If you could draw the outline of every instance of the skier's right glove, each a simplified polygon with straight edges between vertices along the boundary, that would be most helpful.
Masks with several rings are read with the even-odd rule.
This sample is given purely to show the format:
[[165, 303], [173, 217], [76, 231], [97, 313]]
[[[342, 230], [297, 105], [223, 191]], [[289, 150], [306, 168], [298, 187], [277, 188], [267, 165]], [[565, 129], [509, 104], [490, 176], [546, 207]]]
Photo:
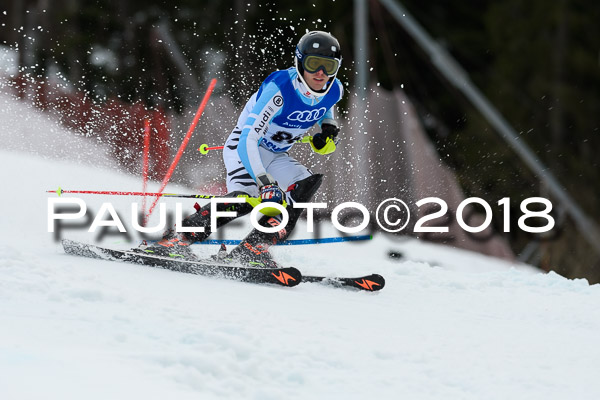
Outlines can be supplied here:
[[256, 177], [256, 180], [259, 186], [260, 197], [262, 202], [275, 202], [280, 204], [284, 204], [285, 195], [284, 193], [270, 174], [266, 173], [265, 174], [261, 174]]

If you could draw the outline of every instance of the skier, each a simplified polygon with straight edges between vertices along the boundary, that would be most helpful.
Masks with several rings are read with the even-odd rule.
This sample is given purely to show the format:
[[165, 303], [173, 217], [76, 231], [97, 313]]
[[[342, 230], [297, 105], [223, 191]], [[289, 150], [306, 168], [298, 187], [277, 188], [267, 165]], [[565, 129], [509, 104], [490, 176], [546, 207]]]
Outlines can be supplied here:
[[[223, 157], [227, 172], [227, 197], [236, 197], [243, 194], [260, 198], [262, 202], [275, 202], [286, 206], [290, 221], [276, 233], [266, 233], [255, 229], [227, 256], [244, 263], [271, 265], [271, 258], [268, 250], [270, 246], [289, 236], [302, 212], [302, 208], [293, 208], [294, 202], [308, 202], [319, 188], [323, 176], [312, 172], [287, 154], [295, 143], [302, 139], [309, 142], [313, 151], [325, 155], [335, 151], [339, 128], [334, 116], [334, 105], [341, 99], [343, 92], [342, 84], [336, 77], [342, 60], [339, 42], [331, 34], [320, 31], [313, 31], [305, 34], [298, 42], [295, 53], [295, 67], [271, 73], [248, 101], [238, 119], [237, 124], [226, 141], [223, 151]], [[205, 240], [211, 233], [211, 207], [210, 202], [182, 221], [183, 227], [203, 227], [205, 232], [177, 233], [172, 229], [167, 232], [162, 240], [143, 251], [157, 254], [188, 258], [194, 257], [189, 248], [190, 243]], [[217, 228], [251, 211], [253, 207], [248, 203], [218, 204], [217, 210], [237, 211], [237, 217], [218, 217]], [[259, 221], [260, 226], [270, 227], [279, 225], [282, 215], [271, 217], [263, 215]], [[304, 134], [317, 123], [322, 131], [303, 139]]]

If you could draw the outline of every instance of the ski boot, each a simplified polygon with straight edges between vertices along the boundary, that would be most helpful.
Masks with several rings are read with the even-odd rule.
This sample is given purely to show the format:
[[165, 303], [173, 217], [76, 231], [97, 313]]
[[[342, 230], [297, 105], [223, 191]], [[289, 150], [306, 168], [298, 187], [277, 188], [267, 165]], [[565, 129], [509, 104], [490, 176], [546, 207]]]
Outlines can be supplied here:
[[[194, 214], [187, 216], [182, 222], [182, 227], [201, 227], [205, 230], [202, 232], [191, 232], [185, 234], [192, 242], [202, 241], [209, 237], [212, 233], [211, 218], [212, 207], [210, 203], [206, 204], [202, 208], [197, 202], [194, 206], [196, 210]], [[234, 211], [238, 214], [234, 217], [218, 217], [216, 220], [216, 227], [217, 229], [241, 216], [245, 215], [252, 211], [252, 206], [248, 203], [218, 203], [215, 209], [220, 212], [225, 211]], [[223, 196], [225, 198], [230, 197], [235, 198], [241, 195], [247, 195], [243, 192], [239, 191], [235, 191]]]
[[[285, 228], [283, 227], [279, 231], [272, 233], [266, 233], [259, 230], [255, 229], [235, 248], [231, 252], [229, 256], [233, 261], [243, 265], [255, 267], [272, 268], [279, 267], [268, 250], [271, 246], [277, 243], [277, 238], [283, 237], [286, 233]], [[261, 226], [270, 227], [275, 227], [280, 225], [281, 221], [281, 215], [271, 217], [269, 216], [263, 216], [258, 222]]]
[[[141, 246], [133, 251], [165, 257], [179, 258], [189, 260], [194, 260], [198, 259], [189, 248], [192, 243], [203, 241], [212, 233], [210, 224], [211, 220], [210, 214], [211, 210], [211, 205], [210, 203], [202, 207], [195, 203], [196, 212], [182, 220], [182, 227], [203, 227], [205, 232], [191, 232], [179, 233], [174, 231], [174, 229], [169, 229], [163, 236], [162, 240], [150, 246]], [[238, 212], [238, 216], [246, 214], [252, 210], [252, 206], [247, 203], [219, 203], [217, 207], [218, 211], [234, 211]], [[222, 217], [217, 219], [217, 227], [222, 226], [238, 217]], [[244, 194], [243, 192], [232, 192], [224, 197], [234, 197]]]
[[198, 259], [189, 246], [194, 242], [183, 233], [176, 233], [173, 229], [169, 229], [161, 240], [149, 246], [143, 245], [133, 250], [136, 252], [157, 256], [174, 258], [186, 260], [196, 260]]
[[230, 253], [228, 257], [232, 262], [240, 264], [244, 266], [263, 268], [278, 268], [279, 266], [272, 257], [269, 251], [269, 245], [265, 244], [252, 244], [245, 240]]

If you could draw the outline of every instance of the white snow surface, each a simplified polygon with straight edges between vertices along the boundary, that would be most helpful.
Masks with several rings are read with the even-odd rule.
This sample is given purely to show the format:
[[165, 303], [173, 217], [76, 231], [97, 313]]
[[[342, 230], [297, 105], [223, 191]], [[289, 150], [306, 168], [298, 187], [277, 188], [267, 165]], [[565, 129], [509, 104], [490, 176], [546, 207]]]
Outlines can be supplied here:
[[[554, 273], [542, 274], [532, 268], [446, 247], [380, 235], [367, 242], [275, 247], [272, 252], [282, 264], [296, 266], [307, 274], [355, 276], [374, 272], [384, 275], [388, 284], [381, 292], [369, 293], [310, 284], [289, 288], [252, 284], [184, 274], [125, 263], [86, 259], [66, 255], [47, 227], [49, 189], [141, 190], [141, 178], [98, 167], [99, 160], [77, 155], [94, 153], [104, 162], [100, 149], [64, 130], [53, 127], [53, 145], [64, 150], [59, 157], [40, 157], [35, 137], [46, 138], [52, 122], [23, 124], [14, 120], [43, 121], [44, 115], [3, 97], [0, 118], [3, 129], [0, 150], [0, 181], [2, 185], [0, 231], [0, 399], [383, 399], [599, 399], [600, 387], [595, 383], [599, 372], [600, 287], [581, 280], [568, 280]], [[112, 202], [127, 226], [131, 227], [130, 204], [140, 198], [80, 195], [95, 212], [103, 202]], [[62, 231], [62, 237], [93, 242], [97, 235], [74, 229]], [[248, 223], [227, 231], [228, 238], [241, 238], [250, 227]], [[110, 236], [101, 244], [117, 247], [129, 247], [120, 237]], [[386, 256], [390, 249], [404, 254], [405, 260], [393, 261]], [[197, 254], [212, 254], [217, 247], [196, 245]], [[295, 237], [311, 237], [301, 223]], [[323, 226], [323, 236], [335, 235], [332, 226]], [[167, 187], [167, 192], [190, 192], [185, 188]], [[193, 202], [182, 202], [187, 211]]]

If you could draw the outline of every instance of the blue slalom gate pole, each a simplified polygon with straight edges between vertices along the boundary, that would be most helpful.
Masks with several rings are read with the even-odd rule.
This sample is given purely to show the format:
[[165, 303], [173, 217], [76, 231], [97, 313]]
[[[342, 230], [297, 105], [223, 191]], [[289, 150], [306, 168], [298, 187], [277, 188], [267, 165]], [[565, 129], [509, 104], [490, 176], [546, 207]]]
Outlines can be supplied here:
[[[286, 240], [276, 243], [276, 245], [304, 245], [313, 244], [330, 243], [343, 242], [354, 241], [371, 240], [373, 235], [357, 235], [359, 236], [337, 237], [322, 238], [312, 239], [298, 239]], [[241, 240], [220, 239], [210, 239], [194, 244], [207, 245], [221, 244], [230, 245], [236, 245], [241, 243]]]

